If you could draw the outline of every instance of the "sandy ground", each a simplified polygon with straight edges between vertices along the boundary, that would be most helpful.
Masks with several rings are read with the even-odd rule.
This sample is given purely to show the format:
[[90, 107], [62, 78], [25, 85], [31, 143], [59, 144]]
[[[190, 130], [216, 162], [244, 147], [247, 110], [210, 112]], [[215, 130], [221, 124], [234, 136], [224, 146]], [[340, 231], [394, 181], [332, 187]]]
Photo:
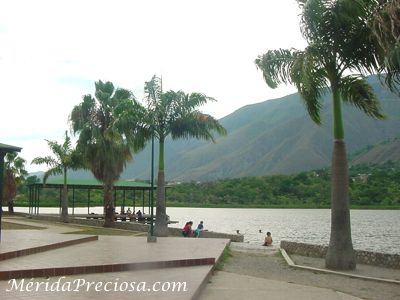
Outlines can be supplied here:
[[[391, 283], [383, 283], [329, 274], [315, 273], [311, 271], [290, 268], [276, 248], [264, 249], [260, 247], [256, 249], [249, 249], [237, 246], [232, 243], [232, 256], [228, 259], [223, 268], [223, 271], [263, 278], [317, 287], [328, 288], [333, 290], [342, 292], [365, 299], [388, 300], [396, 300], [400, 299], [400, 285]], [[400, 279], [400, 270], [395, 270], [370, 266], [360, 265], [357, 270], [358, 274], [368, 276], [395, 279]], [[323, 259], [319, 259], [297, 256], [290, 256], [296, 262], [294, 263], [316, 267], [323, 267]]]

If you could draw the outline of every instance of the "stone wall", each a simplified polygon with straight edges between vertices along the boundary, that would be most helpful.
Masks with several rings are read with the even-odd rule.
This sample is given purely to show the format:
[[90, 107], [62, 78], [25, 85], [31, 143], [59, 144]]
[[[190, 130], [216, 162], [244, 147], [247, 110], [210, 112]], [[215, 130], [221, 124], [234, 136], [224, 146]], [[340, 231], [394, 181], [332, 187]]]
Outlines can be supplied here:
[[[203, 231], [200, 237], [205, 238], [218, 238], [229, 239], [233, 242], [243, 242], [244, 236], [240, 234], [231, 234], [221, 233], [210, 231]], [[115, 228], [128, 230], [148, 232], [150, 225], [133, 222], [114, 222]], [[69, 222], [75, 224], [94, 226], [103, 226], [104, 220], [95, 219], [73, 218], [69, 217]], [[53, 222], [59, 222], [59, 216], [43, 215], [34, 215], [30, 217], [35, 219], [46, 220]], [[169, 236], [182, 236], [181, 229], [177, 228], [169, 227]]]
[[[357, 263], [375, 265], [387, 267], [396, 269], [400, 269], [400, 255], [396, 254], [389, 254], [369, 251], [355, 250], [356, 258]], [[281, 241], [280, 246], [282, 248], [289, 254], [296, 254], [306, 256], [324, 258], [326, 255], [328, 247], [327, 246], [285, 241]]]

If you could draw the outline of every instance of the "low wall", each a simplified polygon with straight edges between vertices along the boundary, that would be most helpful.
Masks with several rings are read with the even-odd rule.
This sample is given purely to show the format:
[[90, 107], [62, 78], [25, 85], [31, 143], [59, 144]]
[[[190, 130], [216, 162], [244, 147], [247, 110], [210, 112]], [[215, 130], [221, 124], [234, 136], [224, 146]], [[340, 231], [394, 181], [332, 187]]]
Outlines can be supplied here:
[[[211, 231], [202, 231], [200, 235], [200, 238], [215, 238], [230, 239], [232, 243], [233, 242], [243, 242], [244, 240], [244, 235], [240, 234], [232, 234], [222, 233]], [[169, 227], [168, 229], [169, 231], [169, 235], [172, 236], [182, 236], [181, 230], [182, 229]]]
[[[210, 231], [203, 231], [200, 237], [205, 238], [217, 238], [228, 239], [234, 242], [244, 242], [244, 236], [240, 234], [231, 234], [221, 233]], [[147, 232], [149, 231], [149, 225], [133, 222], [114, 222], [115, 228], [129, 230]], [[75, 218], [69, 217], [69, 223], [76, 224], [94, 226], [103, 226], [104, 220], [95, 219], [91, 219]], [[59, 216], [43, 215], [32, 215], [31, 217], [35, 219], [41, 220], [45, 220], [53, 222], [59, 222]], [[177, 228], [169, 227], [169, 236], [182, 236], [181, 229]]]
[[[400, 269], [400, 255], [396, 254], [390, 254], [368, 251], [359, 250], [355, 250], [356, 259], [357, 263], [373, 265], [382, 266], [396, 269]], [[300, 255], [313, 257], [324, 258], [326, 255], [328, 247], [327, 246], [302, 243], [286, 241], [281, 241], [280, 246], [282, 248], [289, 254], [296, 254]]]

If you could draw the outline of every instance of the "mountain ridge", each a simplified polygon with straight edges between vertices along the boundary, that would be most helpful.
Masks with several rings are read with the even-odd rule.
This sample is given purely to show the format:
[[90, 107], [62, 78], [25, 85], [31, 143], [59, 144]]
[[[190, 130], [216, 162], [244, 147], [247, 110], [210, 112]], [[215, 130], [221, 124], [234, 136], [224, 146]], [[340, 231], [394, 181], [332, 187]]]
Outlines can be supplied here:
[[[228, 136], [216, 137], [216, 144], [192, 139], [172, 141], [167, 139], [165, 145], [165, 172], [167, 181], [208, 181], [225, 178], [282, 174], [288, 174], [323, 168], [330, 166], [332, 150], [332, 121], [330, 92], [323, 95], [321, 113], [322, 125], [318, 126], [312, 122], [298, 93], [245, 106], [220, 119], [220, 123], [228, 130]], [[345, 103], [343, 107], [343, 116], [345, 132], [345, 138], [348, 154], [358, 151], [369, 145], [373, 145], [398, 136], [400, 127], [400, 99], [382, 86], [376, 76], [372, 76], [367, 79], [374, 89], [380, 101], [383, 110], [387, 117], [385, 121], [375, 120], [369, 117], [354, 107]], [[150, 179], [150, 144], [143, 151], [135, 155], [133, 161], [129, 162], [120, 179]], [[70, 172], [71, 177], [87, 178], [91, 176], [89, 172]], [[155, 168], [157, 168], [158, 154], [156, 149], [155, 154]]]

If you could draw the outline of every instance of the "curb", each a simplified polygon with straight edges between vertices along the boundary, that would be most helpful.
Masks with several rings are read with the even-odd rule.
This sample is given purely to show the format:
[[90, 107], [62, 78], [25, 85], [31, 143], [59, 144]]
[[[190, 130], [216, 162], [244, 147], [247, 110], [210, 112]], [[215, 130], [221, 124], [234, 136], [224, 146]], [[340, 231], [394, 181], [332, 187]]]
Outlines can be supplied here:
[[285, 249], [281, 248], [279, 249], [286, 262], [290, 267], [294, 268], [307, 270], [316, 272], [332, 274], [337, 275], [344, 276], [352, 278], [363, 279], [373, 281], [389, 283], [400, 284], [400, 281], [396, 280], [379, 278], [373, 277], [365, 276], [354, 274], [346, 273], [335, 271], [317, 268], [299, 265], [295, 264], [285, 250]]

